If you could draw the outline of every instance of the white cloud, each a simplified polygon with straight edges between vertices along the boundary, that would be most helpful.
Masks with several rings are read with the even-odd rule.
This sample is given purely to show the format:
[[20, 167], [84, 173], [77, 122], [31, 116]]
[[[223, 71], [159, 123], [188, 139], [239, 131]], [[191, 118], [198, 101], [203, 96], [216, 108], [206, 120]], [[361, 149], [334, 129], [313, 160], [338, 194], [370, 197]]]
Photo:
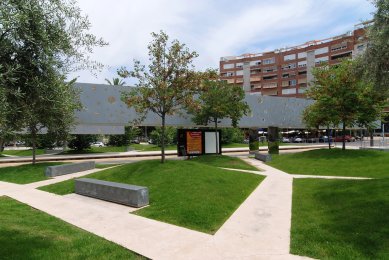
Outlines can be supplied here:
[[172, 39], [176, 38], [187, 44], [191, 50], [196, 50], [200, 55], [195, 63], [199, 70], [211, 67], [217, 68], [221, 56], [239, 55], [243, 52], [249, 52], [253, 53], [271, 49], [303, 43], [308, 40], [330, 37], [352, 29], [352, 25], [357, 23], [362, 19], [368, 19], [373, 9], [369, 1], [365, 0], [296, 0], [292, 1], [282, 0], [271, 1], [257, 0], [236, 1], [208, 0], [187, 1], [173, 0], [150, 0], [146, 1], [132, 0], [99, 1], [87, 0], [79, 0], [79, 5], [83, 12], [88, 15], [92, 25], [92, 32], [110, 42], [109, 46], [95, 50], [93, 58], [110, 67], [101, 72], [96, 79], [88, 72], [72, 73], [72, 77], [79, 76], [79, 82], [104, 83], [104, 78], [111, 78], [116, 76], [116, 68], [123, 66], [132, 66], [132, 59], [138, 59], [147, 64], [147, 45], [151, 39], [150, 33], [164, 30], [170, 35]]

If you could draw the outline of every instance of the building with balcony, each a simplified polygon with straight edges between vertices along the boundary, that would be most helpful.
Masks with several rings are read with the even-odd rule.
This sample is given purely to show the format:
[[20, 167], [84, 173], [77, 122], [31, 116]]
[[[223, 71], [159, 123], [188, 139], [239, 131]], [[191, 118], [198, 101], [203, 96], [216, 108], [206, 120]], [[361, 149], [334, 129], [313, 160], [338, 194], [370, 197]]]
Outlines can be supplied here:
[[269, 52], [250, 54], [244, 54], [240, 56], [229, 56], [220, 58], [220, 77], [229, 83], [241, 85], [246, 92], [256, 92], [263, 95], [297, 97], [304, 97], [304, 93], [309, 86], [309, 82], [313, 79], [312, 72], [312, 68], [325, 63], [331, 65], [339, 63], [342, 58], [350, 57], [351, 58], [363, 52], [367, 45], [365, 34], [365, 27], [371, 23], [367, 22], [356, 25], [353, 31], [337, 36], [321, 40], [313, 40], [297, 46], [278, 49]]

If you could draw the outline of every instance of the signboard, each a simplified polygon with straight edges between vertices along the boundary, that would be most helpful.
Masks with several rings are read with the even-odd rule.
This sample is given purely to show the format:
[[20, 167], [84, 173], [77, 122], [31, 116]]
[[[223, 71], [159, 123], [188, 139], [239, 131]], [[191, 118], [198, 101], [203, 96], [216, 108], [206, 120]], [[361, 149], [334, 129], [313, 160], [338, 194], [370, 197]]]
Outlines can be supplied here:
[[195, 155], [202, 154], [202, 131], [187, 131], [186, 134], [186, 153], [189, 155]]
[[[177, 129], [177, 148], [178, 156], [188, 156], [208, 154], [221, 154], [221, 147], [220, 143], [221, 131], [219, 130], [217, 135], [215, 135], [215, 131], [211, 130], [201, 129]], [[218, 150], [217, 152], [216, 145], [216, 140], [218, 140]]]

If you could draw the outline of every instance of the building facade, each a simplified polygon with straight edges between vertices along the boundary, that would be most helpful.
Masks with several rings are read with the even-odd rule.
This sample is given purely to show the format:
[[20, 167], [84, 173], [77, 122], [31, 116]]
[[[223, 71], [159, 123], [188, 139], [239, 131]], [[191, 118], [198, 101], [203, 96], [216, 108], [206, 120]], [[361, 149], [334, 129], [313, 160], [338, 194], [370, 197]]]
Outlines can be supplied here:
[[222, 57], [220, 61], [220, 74], [222, 79], [227, 80], [228, 83], [241, 85], [246, 92], [258, 92], [263, 95], [295, 97], [303, 97], [309, 83], [313, 78], [311, 69], [324, 63], [332, 65], [340, 62], [342, 58], [353, 57], [359, 54], [365, 50], [367, 43], [365, 36], [364, 24], [356, 25], [354, 30], [345, 34], [321, 40], [316, 40], [310, 41], [298, 46], [283, 48], [268, 52], [235, 56]]

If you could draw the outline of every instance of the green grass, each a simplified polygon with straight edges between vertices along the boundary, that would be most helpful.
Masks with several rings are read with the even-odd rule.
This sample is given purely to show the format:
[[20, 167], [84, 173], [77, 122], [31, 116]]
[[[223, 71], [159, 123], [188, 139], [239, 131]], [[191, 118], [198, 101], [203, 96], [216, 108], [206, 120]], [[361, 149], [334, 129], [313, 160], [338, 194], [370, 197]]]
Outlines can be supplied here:
[[32, 208], [26, 205], [6, 197], [0, 197], [0, 207], [2, 210], [0, 216], [0, 255], [2, 259], [105, 259], [146, 259], [120, 246], [102, 238], [78, 228], [45, 213]]
[[[164, 164], [160, 164], [159, 160], [150, 160], [124, 165], [92, 174], [85, 177], [149, 187], [150, 206], [139, 210], [133, 213], [146, 217], [208, 233], [214, 233], [229, 217], [264, 178], [258, 175], [224, 170], [192, 160], [186, 161], [180, 160], [168, 161]], [[74, 192], [74, 179], [43, 187], [39, 189], [59, 194], [66, 194]]]
[[295, 179], [293, 189], [293, 200], [291, 242], [291, 253], [321, 259], [389, 259], [389, 179], [363, 180], [329, 180], [307, 179]]
[[16, 166], [6, 167], [0, 167], [0, 181], [2, 181], [20, 184], [24, 184], [50, 179], [45, 176], [45, 170], [47, 166], [59, 165], [64, 163], [55, 162], [53, 163], [44, 163], [28, 164]]
[[96, 163], [95, 168], [99, 169], [103, 169], [116, 166], [121, 165], [119, 164], [97, 164]]
[[[150, 144], [131, 144], [130, 146], [136, 150], [137, 151], [160, 151], [161, 149], [162, 148], [156, 145]], [[165, 150], [177, 150], [177, 145], [167, 145], [165, 148]]]
[[349, 150], [343, 151], [339, 149], [320, 149], [297, 153], [272, 156], [272, 161], [266, 164], [292, 174], [315, 175], [342, 176], [366, 177], [379, 178], [385, 178], [389, 177], [389, 154], [381, 151]]
[[204, 156], [199, 156], [192, 159], [190, 160], [212, 166], [227, 168], [231, 168], [249, 170], [259, 171], [259, 169], [253, 166], [248, 164], [242, 160], [240, 158], [220, 155], [208, 155]]
[[223, 144], [221, 145], [223, 149], [224, 148], [248, 148], [248, 144], [242, 143], [231, 143], [227, 144]]
[[90, 149], [86, 150], [79, 151], [75, 150], [65, 150], [67, 151], [60, 153], [63, 154], [85, 154], [96, 153], [100, 153], [119, 152], [124, 152], [126, 151], [126, 147], [124, 146], [106, 146], [102, 147], [91, 147]]
[[[29, 149], [25, 150], [5, 150], [1, 153], [5, 155], [20, 156], [32, 156], [32, 149]], [[40, 155], [44, 154], [44, 149], [36, 149], [36, 155]]]

